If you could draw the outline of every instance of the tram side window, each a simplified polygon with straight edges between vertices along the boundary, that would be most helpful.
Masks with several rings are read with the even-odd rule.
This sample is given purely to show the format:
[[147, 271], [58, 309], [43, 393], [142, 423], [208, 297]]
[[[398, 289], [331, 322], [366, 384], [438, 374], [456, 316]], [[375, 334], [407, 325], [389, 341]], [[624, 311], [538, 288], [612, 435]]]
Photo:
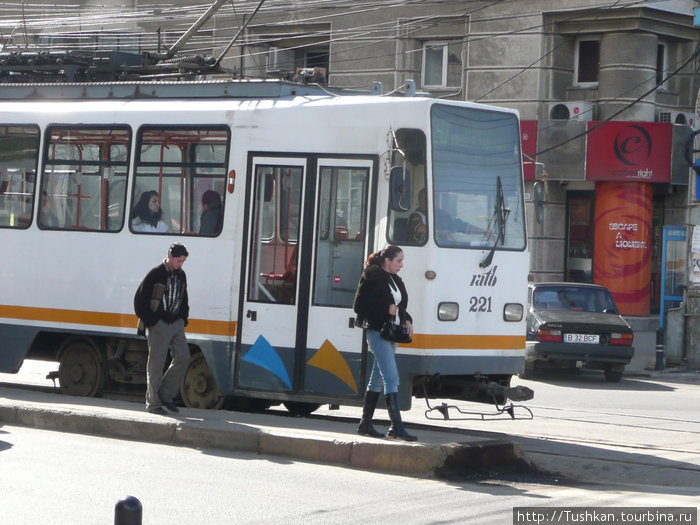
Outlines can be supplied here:
[[41, 200], [38, 218], [39, 227], [44, 229], [82, 230], [116, 232], [123, 226], [131, 132], [127, 126], [53, 126], [48, 128], [41, 185]]
[[139, 129], [136, 164], [136, 173], [130, 227], [135, 233], [167, 233], [215, 236], [220, 233], [223, 223], [223, 216], [228, 154], [230, 145], [230, 133], [228, 128], [223, 126], [177, 127], [149, 127]]
[[39, 150], [39, 130], [37, 126], [24, 126], [0, 125], [0, 227], [11, 228], [26, 228], [30, 225], [33, 209], [34, 194]]
[[387, 237], [390, 242], [401, 245], [422, 245], [426, 243], [428, 235], [428, 221], [426, 172], [425, 168], [426, 158], [426, 138], [423, 131], [415, 129], [398, 129], [395, 134], [398, 148], [403, 154], [395, 150], [392, 156], [392, 183], [389, 207], [388, 228]]

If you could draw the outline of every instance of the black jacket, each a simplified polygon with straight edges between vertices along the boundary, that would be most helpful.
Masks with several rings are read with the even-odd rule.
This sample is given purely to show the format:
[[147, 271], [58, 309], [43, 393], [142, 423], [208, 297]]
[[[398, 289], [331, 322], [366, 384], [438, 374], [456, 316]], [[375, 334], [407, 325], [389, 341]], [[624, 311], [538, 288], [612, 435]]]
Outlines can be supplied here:
[[199, 233], [203, 235], [215, 235], [220, 232], [222, 224], [222, 210], [220, 206], [214, 206], [206, 209], [202, 214], [200, 220], [200, 228]]
[[181, 302], [177, 313], [166, 312], [163, 306], [163, 301], [161, 300], [156, 311], [152, 311], [151, 306], [151, 300], [154, 294], [154, 288], [156, 284], [161, 284], [164, 289], [167, 285], [167, 279], [169, 270], [164, 262], [150, 270], [144, 278], [137, 289], [134, 298], [134, 309], [135, 313], [143, 322], [146, 327], [154, 326], [160, 319], [165, 322], [171, 324], [178, 319], [183, 319], [185, 324], [188, 325], [189, 308], [185, 272], [181, 269], [175, 271], [179, 278], [181, 283], [180, 292]]
[[385, 321], [392, 319], [388, 309], [394, 302], [389, 283], [392, 277], [402, 295], [402, 299], [399, 305], [399, 316], [402, 324], [407, 320], [412, 323], [412, 317], [407, 313], [408, 295], [404, 283], [398, 275], [391, 275], [378, 266], [372, 265], [364, 269], [358, 285], [354, 301], [353, 308], [357, 315], [356, 326], [380, 330]]

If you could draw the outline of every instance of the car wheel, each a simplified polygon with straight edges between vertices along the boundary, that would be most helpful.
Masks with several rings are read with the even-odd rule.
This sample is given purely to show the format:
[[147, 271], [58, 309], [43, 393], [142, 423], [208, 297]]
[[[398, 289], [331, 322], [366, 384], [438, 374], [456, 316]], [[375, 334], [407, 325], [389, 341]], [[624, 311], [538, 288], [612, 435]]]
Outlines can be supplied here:
[[622, 371], [609, 370], [605, 370], [604, 373], [606, 381], [609, 382], [613, 383], [620, 382], [622, 377], [623, 373]]

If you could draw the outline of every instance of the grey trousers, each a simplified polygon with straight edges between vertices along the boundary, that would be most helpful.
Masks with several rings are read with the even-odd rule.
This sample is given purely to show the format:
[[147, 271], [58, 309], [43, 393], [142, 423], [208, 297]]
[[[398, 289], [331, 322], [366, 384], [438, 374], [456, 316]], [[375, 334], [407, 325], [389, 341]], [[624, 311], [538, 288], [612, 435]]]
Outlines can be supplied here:
[[[184, 331], [184, 321], [180, 319], [171, 324], [161, 321], [148, 328], [148, 344], [149, 352], [147, 364], [147, 377], [146, 410], [151, 410], [173, 401], [184, 378], [190, 359], [189, 349]], [[168, 350], [173, 360], [164, 375], [163, 371]]]

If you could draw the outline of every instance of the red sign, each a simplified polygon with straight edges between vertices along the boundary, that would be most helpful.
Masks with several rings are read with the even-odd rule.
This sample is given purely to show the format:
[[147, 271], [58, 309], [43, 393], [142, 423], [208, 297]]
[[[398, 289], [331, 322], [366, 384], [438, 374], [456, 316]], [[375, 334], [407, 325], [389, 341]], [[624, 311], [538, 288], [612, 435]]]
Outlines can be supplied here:
[[651, 290], [650, 286], [651, 276], [652, 210], [653, 206], [652, 185], [643, 183], [623, 183], [601, 182], [596, 184], [595, 215], [594, 282], [608, 287], [612, 293], [622, 315], [649, 315], [650, 309]]
[[521, 121], [521, 139], [523, 159], [524, 180], [536, 180], [536, 170], [534, 154], [537, 152], [537, 131], [538, 121]]
[[671, 174], [672, 127], [668, 123], [615, 121], [609, 121], [596, 128], [597, 122], [590, 122], [588, 126], [589, 132], [587, 136], [586, 167], [586, 179], [591, 180], [608, 181], [669, 182]]

